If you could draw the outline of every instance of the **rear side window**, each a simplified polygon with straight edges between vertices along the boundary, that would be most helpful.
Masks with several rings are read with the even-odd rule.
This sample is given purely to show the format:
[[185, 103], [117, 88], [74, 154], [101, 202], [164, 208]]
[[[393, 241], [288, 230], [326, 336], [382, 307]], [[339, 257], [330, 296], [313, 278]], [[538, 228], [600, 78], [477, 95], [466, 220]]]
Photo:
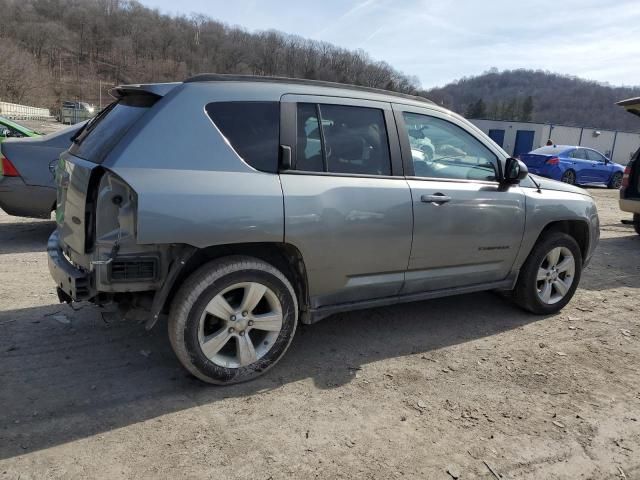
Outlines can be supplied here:
[[581, 159], [586, 160], [587, 158], [586, 153], [584, 149], [576, 149], [571, 152], [569, 156], [572, 158], [577, 159]]
[[131, 95], [113, 103], [100, 112], [94, 119], [90, 121], [84, 129], [80, 130], [70, 149], [70, 153], [81, 158], [97, 163], [102, 163], [109, 152], [127, 132], [158, 99], [156, 95]]
[[391, 175], [391, 167], [389, 145], [383, 110], [374, 108], [325, 104], [310, 104], [300, 103], [297, 108], [297, 138], [296, 169], [307, 171], [373, 175]]
[[206, 105], [206, 112], [237, 153], [244, 161], [257, 170], [274, 173], [278, 171], [279, 137], [279, 102], [217, 102]]

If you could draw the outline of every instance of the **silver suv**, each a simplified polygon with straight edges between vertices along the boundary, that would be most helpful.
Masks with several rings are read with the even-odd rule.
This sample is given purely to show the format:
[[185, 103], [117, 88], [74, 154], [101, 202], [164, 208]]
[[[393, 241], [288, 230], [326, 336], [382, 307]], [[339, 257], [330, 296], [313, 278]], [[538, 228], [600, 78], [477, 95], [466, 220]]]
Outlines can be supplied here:
[[552, 314], [563, 308], [572, 297], [600, 236], [596, 206], [588, 193], [580, 188], [528, 175], [525, 164], [510, 157], [478, 129], [459, 116], [421, 98], [344, 85], [288, 79], [201, 75], [179, 83], [120, 86], [112, 92], [117, 100], [78, 133], [70, 150], [62, 155], [58, 168], [57, 229], [48, 242], [49, 265], [61, 301], [116, 302], [126, 317], [145, 318], [149, 329], [166, 314], [170, 339], [179, 360], [195, 377], [219, 385], [249, 380], [268, 370], [284, 355], [300, 322], [311, 323], [338, 312], [485, 290], [507, 290], [518, 305], [536, 314]]

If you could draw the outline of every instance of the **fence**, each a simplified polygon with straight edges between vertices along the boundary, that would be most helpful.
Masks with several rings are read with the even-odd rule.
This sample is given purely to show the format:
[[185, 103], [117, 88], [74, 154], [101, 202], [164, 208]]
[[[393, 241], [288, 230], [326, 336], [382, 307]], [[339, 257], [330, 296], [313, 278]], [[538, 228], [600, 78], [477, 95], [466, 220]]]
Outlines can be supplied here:
[[36, 120], [47, 119], [51, 117], [49, 109], [28, 106], [5, 102], [0, 102], [0, 116], [3, 116], [7, 118], [18, 120]]

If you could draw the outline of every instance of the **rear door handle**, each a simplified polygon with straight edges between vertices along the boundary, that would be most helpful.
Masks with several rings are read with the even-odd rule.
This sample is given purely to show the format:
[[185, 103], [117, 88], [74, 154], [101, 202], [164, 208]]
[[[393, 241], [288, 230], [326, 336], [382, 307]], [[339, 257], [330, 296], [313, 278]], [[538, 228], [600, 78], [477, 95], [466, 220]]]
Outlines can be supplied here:
[[448, 202], [451, 201], [451, 197], [443, 194], [441, 193], [436, 193], [432, 195], [422, 195], [421, 197], [421, 201], [425, 203], [430, 203], [440, 205]]

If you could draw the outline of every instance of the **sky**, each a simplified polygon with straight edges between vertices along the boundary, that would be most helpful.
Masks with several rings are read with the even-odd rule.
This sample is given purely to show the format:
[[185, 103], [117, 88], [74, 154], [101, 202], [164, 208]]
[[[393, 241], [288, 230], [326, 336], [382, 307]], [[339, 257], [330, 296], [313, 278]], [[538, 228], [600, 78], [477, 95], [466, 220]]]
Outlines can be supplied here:
[[640, 0], [634, 0], [492, 0], [485, 2], [469, 0], [324, 0], [311, 2], [306, 0], [180, 0], [140, 0], [143, 4], [169, 14], [203, 14], [233, 26], [239, 26], [251, 31], [274, 30], [328, 42], [341, 47], [364, 50], [375, 60], [383, 60], [405, 74], [417, 77], [424, 89], [444, 85], [459, 78], [478, 75], [494, 67], [500, 70], [520, 68], [547, 70], [620, 86], [640, 85]]

